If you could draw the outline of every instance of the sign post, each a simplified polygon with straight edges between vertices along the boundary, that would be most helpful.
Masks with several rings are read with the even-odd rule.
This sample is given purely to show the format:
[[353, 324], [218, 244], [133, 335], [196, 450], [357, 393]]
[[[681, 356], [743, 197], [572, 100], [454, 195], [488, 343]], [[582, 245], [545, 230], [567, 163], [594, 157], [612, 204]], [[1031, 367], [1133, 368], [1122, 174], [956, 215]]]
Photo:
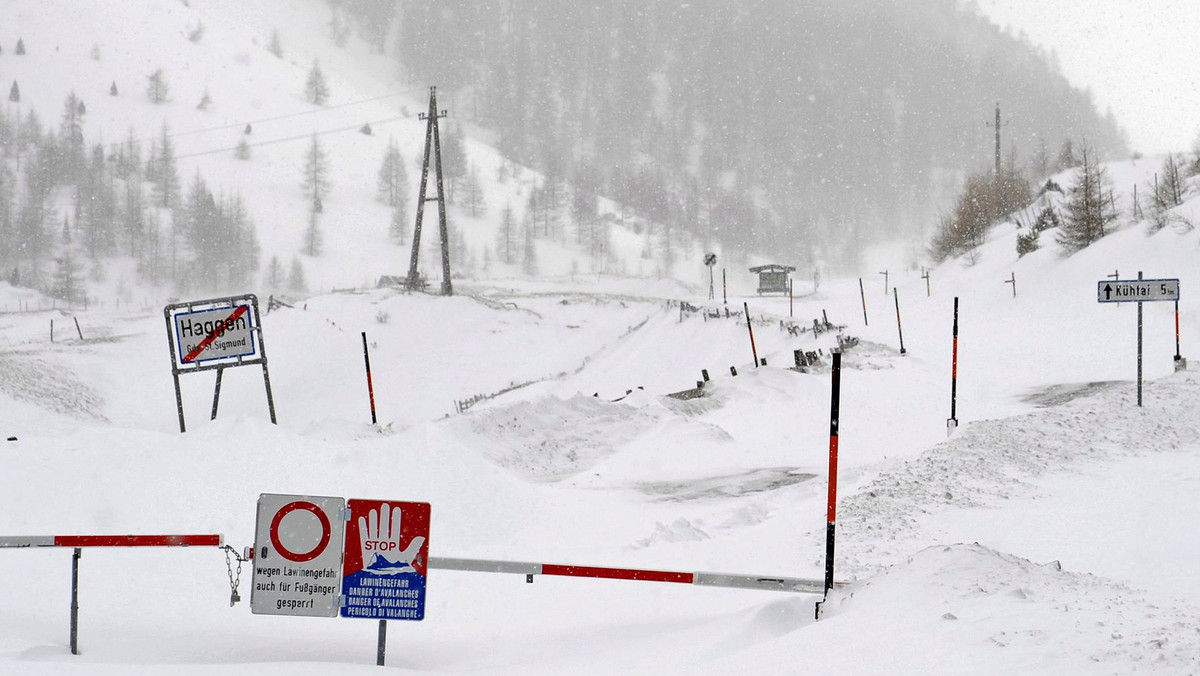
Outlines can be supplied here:
[[709, 268], [710, 274], [710, 279], [709, 300], [714, 300], [715, 295], [714, 288], [714, 282], [713, 269], [717, 262], [717, 257], [715, 253], [709, 253], [705, 255], [704, 264]]
[[1143, 273], [1139, 271], [1137, 280], [1118, 280], [1108, 281], [1102, 280], [1097, 283], [1098, 303], [1132, 301], [1137, 302], [1137, 405], [1142, 407], [1143, 380], [1142, 376], [1143, 356], [1143, 302], [1164, 301], [1178, 301], [1180, 296], [1179, 279], [1157, 279], [1147, 280], [1143, 279]]
[[251, 294], [171, 304], [164, 307], [180, 431], [186, 431], [181, 389], [179, 379], [180, 374], [216, 369], [216, 377], [211, 417], [215, 418], [218, 407], [223, 369], [230, 367], [261, 364], [271, 423], [277, 423], [258, 308], [257, 296]]

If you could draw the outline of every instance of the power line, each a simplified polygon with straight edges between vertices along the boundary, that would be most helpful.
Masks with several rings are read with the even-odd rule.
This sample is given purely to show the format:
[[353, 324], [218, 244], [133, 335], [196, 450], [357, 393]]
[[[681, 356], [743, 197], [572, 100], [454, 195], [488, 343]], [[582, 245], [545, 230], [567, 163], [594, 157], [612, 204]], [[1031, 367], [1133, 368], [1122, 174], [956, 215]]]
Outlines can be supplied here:
[[[315, 136], [323, 136], [352, 130], [357, 131], [362, 129], [363, 125], [356, 124], [349, 126], [304, 134], [282, 138], [245, 144], [249, 147], [257, 147], [271, 145], [305, 139]], [[177, 155], [175, 159], [180, 159], [220, 153], [237, 151], [238, 146], [201, 151]], [[365, 123], [371, 126], [385, 124], [405, 119], [404, 115]]]
[[248, 124], [252, 125], [267, 122], [320, 113], [405, 95], [416, 90], [411, 89], [404, 91], [332, 106], [325, 106], [317, 109], [297, 112], [271, 117], [245, 121], [214, 127], [168, 134], [172, 138], [242, 127]]

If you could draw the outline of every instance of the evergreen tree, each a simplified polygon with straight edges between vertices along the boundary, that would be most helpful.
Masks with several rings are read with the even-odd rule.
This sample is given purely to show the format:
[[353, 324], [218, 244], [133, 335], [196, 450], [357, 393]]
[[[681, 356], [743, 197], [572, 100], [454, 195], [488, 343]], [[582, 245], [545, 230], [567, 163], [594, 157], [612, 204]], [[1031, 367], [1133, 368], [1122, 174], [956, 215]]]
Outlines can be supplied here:
[[117, 96], [119, 92], [117, 86], [114, 81], [112, 81], [109, 92], [110, 96]]
[[398, 244], [406, 244], [408, 228], [406, 219], [400, 207], [398, 206], [392, 210], [392, 215], [389, 230], [390, 237]]
[[140, 176], [135, 173], [125, 180], [125, 193], [124, 208], [121, 218], [121, 226], [123, 230], [128, 251], [130, 255], [140, 258], [143, 252], [143, 241], [147, 228], [144, 194]]
[[1150, 225], [1151, 231], [1158, 231], [1173, 221], [1183, 222], [1182, 218], [1171, 210], [1182, 204], [1188, 188], [1187, 178], [1183, 175], [1186, 170], [1185, 159], [1174, 154], [1168, 153], [1159, 172], [1155, 174], [1153, 183], [1149, 185], [1151, 213]]
[[446, 133], [441, 136], [441, 155], [442, 169], [447, 191], [446, 198], [451, 203], [455, 202], [456, 189], [466, 174], [467, 166], [466, 149], [461, 128], [457, 125], [447, 125]]
[[308, 289], [303, 266], [299, 258], [293, 257], [291, 268], [288, 280], [288, 290], [294, 293], [306, 293]]
[[397, 144], [392, 136], [385, 151], [384, 158], [378, 175], [377, 198], [382, 202], [392, 207], [396, 207], [403, 211], [407, 209], [409, 187], [407, 170]]
[[306, 81], [305, 94], [306, 100], [316, 105], [325, 105], [328, 101], [330, 94], [329, 88], [324, 75], [318, 62], [314, 60], [313, 66], [310, 70]]
[[322, 236], [319, 227], [319, 212], [314, 209], [309, 211], [309, 221], [304, 237], [304, 251], [308, 256], [313, 257], [319, 256], [321, 252], [322, 242]]
[[536, 248], [536, 244], [535, 231], [537, 227], [530, 214], [527, 212], [522, 230], [522, 247], [521, 256], [522, 270], [524, 274], [531, 277], [535, 277], [538, 273], [538, 258]]
[[13, 214], [16, 192], [15, 178], [7, 162], [0, 161], [0, 270], [8, 271], [7, 265], [17, 259], [15, 226]]
[[15, 79], [10, 89], [9, 98], [9, 102], [19, 103], [21, 99], [19, 85]]
[[284, 282], [284, 273], [282, 265], [277, 256], [272, 256], [264, 276], [264, 285], [271, 291], [277, 291], [283, 288]]
[[22, 55], [26, 54], [25, 46], [22, 38], [19, 38], [15, 49], [15, 55]]
[[98, 144], [93, 147], [90, 160], [83, 172], [77, 188], [78, 208], [77, 224], [81, 225], [84, 233], [84, 242], [88, 256], [95, 263], [100, 257], [111, 254], [116, 244], [116, 200], [111, 172], [102, 146]]
[[517, 256], [518, 232], [512, 207], [509, 203], [503, 210], [500, 225], [497, 232], [497, 242], [496, 249], [498, 260], [507, 265], [513, 264]]
[[275, 57], [282, 59], [283, 57], [283, 50], [281, 44], [279, 33], [277, 29], [273, 29], [268, 49]]
[[153, 173], [148, 169], [146, 177], [153, 181], [153, 194], [157, 206], [168, 209], [176, 207], [179, 203], [180, 185], [174, 148], [165, 120], [157, 146], [157, 155], [153, 148], [151, 154], [155, 159]]
[[60, 125], [60, 136], [65, 164], [63, 168], [65, 173], [64, 178], [69, 182], [77, 181], [85, 163], [83, 125], [84, 125], [86, 109], [73, 90], [65, 100]]
[[169, 87], [163, 69], [159, 68], [148, 76], [147, 93], [148, 98], [155, 104], [160, 104], [166, 101], [169, 94]]
[[56, 267], [52, 283], [52, 295], [70, 305], [82, 300], [83, 294], [83, 283], [81, 277], [81, 266], [75, 256], [68, 219], [64, 218], [62, 234], [62, 245], [60, 255], [56, 260]]
[[[327, 194], [330, 186], [328, 177], [330, 169], [327, 155], [321, 145], [317, 134], [313, 133], [308, 152], [306, 153], [303, 171], [302, 189], [310, 198], [313, 205], [318, 205]], [[314, 206], [314, 211], [320, 210]]]
[[138, 263], [139, 278], [153, 286], [158, 286], [162, 280], [165, 267], [165, 249], [161, 225], [156, 215], [151, 213], [144, 225], [144, 236], [140, 241]]
[[197, 110], [206, 111], [210, 108], [212, 104], [212, 100], [209, 91], [206, 87], [202, 95], [202, 97], [197, 106]]
[[1070, 192], [1065, 207], [1065, 212], [1058, 238], [1064, 256], [1068, 256], [1081, 250], [1105, 236], [1109, 225], [1116, 219], [1110, 207], [1111, 189], [1106, 170], [1098, 162], [1095, 151], [1085, 144], [1081, 149], [1082, 163], [1075, 172], [1075, 185]]
[[250, 159], [251, 155], [251, 147], [243, 136], [239, 141], [238, 145], [236, 146], [234, 154], [237, 159], [244, 160]]
[[484, 216], [486, 212], [486, 204], [480, 182], [478, 168], [472, 163], [464, 184], [465, 200], [465, 207], [470, 211], [470, 215], [474, 218], [478, 218]]

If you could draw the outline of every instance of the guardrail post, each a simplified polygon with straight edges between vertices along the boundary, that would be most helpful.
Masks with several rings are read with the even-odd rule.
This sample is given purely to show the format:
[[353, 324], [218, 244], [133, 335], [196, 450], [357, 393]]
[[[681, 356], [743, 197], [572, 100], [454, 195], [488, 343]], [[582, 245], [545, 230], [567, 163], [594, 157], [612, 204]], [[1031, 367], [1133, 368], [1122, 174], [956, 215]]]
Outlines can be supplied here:
[[81, 555], [81, 548], [77, 547], [73, 549], [72, 566], [72, 583], [70, 617], [70, 650], [72, 655], [78, 655], [78, 584], [78, 578], [79, 562]]

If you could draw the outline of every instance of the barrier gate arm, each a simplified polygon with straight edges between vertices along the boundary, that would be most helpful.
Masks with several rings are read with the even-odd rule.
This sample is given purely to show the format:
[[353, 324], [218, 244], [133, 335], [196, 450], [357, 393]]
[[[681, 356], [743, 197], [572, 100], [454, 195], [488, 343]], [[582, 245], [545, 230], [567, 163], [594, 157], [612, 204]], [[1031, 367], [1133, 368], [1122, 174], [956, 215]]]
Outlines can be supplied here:
[[[478, 559], [439, 557], [430, 556], [429, 568], [470, 572], [524, 574], [528, 583], [532, 582], [535, 575], [547, 575], [659, 582], [668, 582], [704, 586], [818, 594], [824, 591], [824, 580], [776, 576], [734, 574], [706, 572], [680, 572], [622, 568]], [[840, 587], [844, 583], [835, 583]]]
[[203, 534], [197, 535], [171, 534], [167, 535], [51, 535], [29, 536], [0, 536], [0, 548], [33, 548], [60, 547], [73, 549], [72, 562], [72, 583], [70, 617], [70, 649], [72, 654], [78, 655], [78, 573], [82, 547], [181, 547], [200, 546], [223, 547], [223, 538], [222, 534]]

